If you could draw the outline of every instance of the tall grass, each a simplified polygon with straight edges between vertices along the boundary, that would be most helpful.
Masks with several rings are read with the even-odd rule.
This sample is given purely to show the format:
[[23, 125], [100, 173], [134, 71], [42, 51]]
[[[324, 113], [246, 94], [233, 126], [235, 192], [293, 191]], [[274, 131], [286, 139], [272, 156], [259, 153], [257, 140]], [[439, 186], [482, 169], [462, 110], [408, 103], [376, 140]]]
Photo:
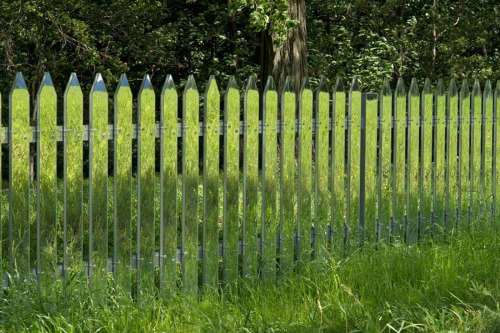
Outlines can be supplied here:
[[484, 230], [471, 233], [456, 233], [436, 244], [430, 242], [414, 246], [392, 245], [368, 245], [353, 252], [344, 259], [333, 258], [326, 264], [311, 262], [304, 272], [283, 276], [277, 283], [264, 286], [240, 280], [234, 287], [225, 289], [223, 293], [208, 291], [197, 300], [182, 294], [152, 303], [138, 304], [122, 297], [112, 297], [107, 305], [93, 304], [89, 297], [69, 293], [67, 299], [41, 296], [35, 290], [20, 286], [4, 291], [0, 306], [0, 328], [5, 332], [24, 331], [97, 331], [101, 332], [128, 331], [234, 331], [253, 332], [258, 331], [397, 332], [500, 332], [500, 291], [499, 287], [500, 265], [500, 236], [498, 231]]

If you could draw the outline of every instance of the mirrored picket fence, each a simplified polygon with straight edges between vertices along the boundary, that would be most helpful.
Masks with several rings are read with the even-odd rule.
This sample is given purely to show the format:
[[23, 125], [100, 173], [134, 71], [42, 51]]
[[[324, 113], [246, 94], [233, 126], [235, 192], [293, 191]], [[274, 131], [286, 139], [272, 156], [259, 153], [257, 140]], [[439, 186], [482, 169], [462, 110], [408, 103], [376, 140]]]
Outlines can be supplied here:
[[[191, 75], [181, 95], [169, 75], [160, 91], [154, 89], [148, 76], [144, 78], [134, 106], [134, 96], [124, 74], [111, 97], [100, 74], [96, 76], [89, 96], [88, 123], [84, 123], [84, 97], [75, 73], [71, 75], [64, 96], [60, 106], [50, 74], [45, 75], [36, 96], [36, 126], [31, 126], [30, 94], [19, 72], [9, 94], [8, 127], [2, 128], [1, 141], [8, 146], [8, 187], [3, 196], [2, 243], [2, 269], [7, 284], [31, 280], [46, 292], [55, 288], [54, 282], [78, 278], [80, 289], [91, 293], [94, 299], [106, 298], [111, 288], [139, 299], [181, 291], [195, 295], [201, 289], [233, 284], [240, 278], [271, 283], [284, 273], [299, 270], [304, 263], [342, 256], [367, 242], [416, 243], [434, 235], [498, 224], [500, 210], [497, 206], [500, 177], [496, 162], [499, 143], [497, 118], [500, 84], [474, 82], [472, 90], [464, 79], [459, 90], [453, 79], [447, 89], [441, 80], [433, 87], [428, 79], [420, 89], [414, 78], [407, 90], [401, 78], [393, 92], [385, 79], [380, 93], [363, 93], [356, 77], [348, 87], [339, 77], [333, 88], [322, 78], [314, 92], [306, 78], [297, 97], [291, 79], [287, 79], [279, 93], [271, 77], [261, 95], [252, 76], [242, 90], [231, 77], [222, 95], [213, 76], [201, 97]], [[63, 164], [58, 176], [58, 149], [63, 151]], [[36, 163], [34, 181], [30, 181], [30, 163]], [[57, 109], [63, 109], [63, 125], [57, 122]], [[30, 144], [36, 147], [35, 158], [30, 162]], [[154, 104], [159, 93], [160, 105]]]

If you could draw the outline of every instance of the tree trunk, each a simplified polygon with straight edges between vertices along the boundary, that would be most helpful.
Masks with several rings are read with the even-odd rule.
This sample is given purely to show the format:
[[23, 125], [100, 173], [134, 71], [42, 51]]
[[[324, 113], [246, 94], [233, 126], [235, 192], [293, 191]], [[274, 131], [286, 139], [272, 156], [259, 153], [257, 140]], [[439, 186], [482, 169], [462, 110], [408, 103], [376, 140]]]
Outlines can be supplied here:
[[307, 40], [306, 17], [306, 9], [305, 0], [289, 0], [289, 6], [288, 15], [299, 22], [298, 26], [289, 32], [285, 42], [281, 47], [276, 47], [273, 43], [274, 37], [270, 35], [268, 30], [261, 32], [261, 43], [259, 56], [260, 72], [260, 89], [263, 90], [266, 84], [267, 76], [272, 75], [279, 90], [280, 90], [285, 79], [288, 75], [292, 77], [295, 85], [295, 90], [298, 96], [304, 77], [308, 75], [307, 56]]

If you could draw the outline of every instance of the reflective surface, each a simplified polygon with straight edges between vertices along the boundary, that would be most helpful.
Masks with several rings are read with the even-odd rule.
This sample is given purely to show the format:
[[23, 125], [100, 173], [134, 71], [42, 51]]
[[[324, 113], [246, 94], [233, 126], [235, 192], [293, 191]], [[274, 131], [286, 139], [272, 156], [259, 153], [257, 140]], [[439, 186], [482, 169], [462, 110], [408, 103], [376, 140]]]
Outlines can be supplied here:
[[263, 282], [273, 283], [276, 275], [276, 256], [277, 252], [276, 239], [276, 235], [278, 230], [277, 199], [277, 121], [278, 95], [272, 77], [269, 77], [264, 91], [263, 104], [263, 122], [264, 126], [263, 135], [264, 143], [262, 146], [262, 159], [264, 167], [262, 174], [262, 190], [263, 194], [262, 203], [262, 235], [263, 243], [261, 255], [262, 267], [262, 276]]
[[223, 277], [226, 282], [230, 284], [234, 284], [238, 278], [239, 246], [240, 230], [239, 207], [239, 170], [240, 114], [240, 95], [234, 77], [230, 77], [225, 98], [224, 122], [226, 126], [224, 141], [224, 244], [224, 270]]
[[315, 137], [315, 168], [316, 174], [315, 178], [316, 188], [315, 213], [315, 227], [314, 254], [316, 259], [324, 260], [326, 256], [327, 246], [327, 235], [329, 207], [329, 189], [328, 185], [329, 179], [329, 115], [330, 111], [329, 94], [326, 80], [322, 78], [318, 86], [318, 90], [316, 96], [316, 114], [315, 118], [316, 122]]
[[218, 287], [219, 257], [219, 143], [220, 135], [219, 131], [224, 129], [220, 129], [220, 94], [214, 77], [211, 76], [207, 85], [204, 101], [205, 102], [204, 117], [204, 149], [203, 197], [203, 283], [208, 286], [214, 288]]
[[37, 95], [37, 125], [38, 129], [37, 154], [38, 158], [37, 207], [37, 221], [38, 225], [37, 230], [37, 271], [42, 293], [52, 294], [52, 290], [56, 276], [57, 260], [57, 229], [59, 227], [57, 212], [57, 176], [56, 165], [57, 151], [56, 146], [59, 133], [56, 122], [57, 118], [57, 96], [50, 75], [46, 73], [43, 79]]
[[306, 262], [310, 260], [312, 252], [311, 241], [312, 213], [312, 125], [313, 103], [313, 93], [310, 87], [308, 79], [306, 77], [301, 91], [299, 110], [299, 122], [298, 173], [298, 200], [297, 204], [298, 210], [297, 214], [298, 222], [299, 238], [298, 256], [299, 260]]

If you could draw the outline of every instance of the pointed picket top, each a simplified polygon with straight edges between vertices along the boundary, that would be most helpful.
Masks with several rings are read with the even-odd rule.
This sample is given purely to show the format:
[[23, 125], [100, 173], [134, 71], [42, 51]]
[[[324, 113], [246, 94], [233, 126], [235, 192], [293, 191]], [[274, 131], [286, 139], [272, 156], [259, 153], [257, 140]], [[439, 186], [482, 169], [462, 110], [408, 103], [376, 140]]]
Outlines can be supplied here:
[[311, 88], [310, 84], [309, 77], [305, 76], [307, 77], [304, 77], [303, 84], [302, 82], [301, 92], [305, 90], [310, 90]]
[[320, 92], [327, 92], [328, 94], [329, 90], [328, 87], [328, 83], [325, 77], [321, 76], [320, 80], [318, 84], [317, 90], [318, 94]]
[[107, 92], [101, 73], [97, 73], [95, 77], [94, 81], [91, 88], [91, 93], [96, 92]]
[[74, 73], [71, 73], [70, 78], [68, 84], [68, 86], [73, 86], [78, 87], [80, 86], [79, 81], [77, 77], [76, 73], [72, 72]]
[[220, 92], [214, 75], [210, 75], [206, 88], [205, 93], [205, 95], [208, 95], [212, 90], [212, 93]]
[[176, 88], [175, 83], [173, 79], [172, 75], [168, 74], [163, 85], [162, 89], [162, 93], [167, 90], [175, 90]]
[[45, 72], [41, 83], [40, 88], [48, 86], [49, 87], [54, 87], [54, 85], [49, 72]]
[[452, 78], [450, 81], [448, 92], [450, 96], [454, 96], [458, 94], [458, 92], [456, 84], [455, 79]]
[[487, 98], [490, 98], [492, 94], [492, 88], [490, 80], [487, 80], [485, 84], [484, 92], [483, 92], [485, 100]]
[[336, 80], [335, 86], [334, 88], [334, 92], [343, 92], [344, 90], [343, 81], [341, 77], [337, 77]]
[[432, 87], [431, 82], [429, 78], [426, 78], [424, 84], [424, 86], [422, 92], [424, 95], [431, 94], [432, 94]]
[[460, 95], [466, 97], [470, 94], [469, 86], [468, 83], [467, 79], [464, 79], [462, 82], [461, 90], [460, 91]]
[[125, 74], [122, 74], [120, 77], [117, 87], [115, 91], [115, 97], [116, 97], [120, 90], [123, 89], [130, 89], [130, 87], [127, 79]]
[[13, 84], [11, 88], [11, 93], [15, 90], [27, 90], [27, 88], [21, 72], [17, 72]]
[[238, 86], [234, 75], [231, 75], [229, 78], [227, 86], [226, 92], [230, 90], [228, 89], [234, 89], [239, 90], [239, 88]]
[[188, 79], [185, 86], [184, 93], [187, 93], [188, 90], [197, 90], [197, 86], [193, 75], [189, 75]]
[[358, 79], [357, 80], [357, 76], [354, 76], [352, 80], [351, 86], [350, 88], [350, 92], [358, 91], [359, 92], [361, 91]]
[[478, 79], [475, 79], [474, 84], [473, 90], [472, 94], [475, 96], [479, 96], [481, 95], [481, 91], [480, 84]]
[[443, 95], [445, 93], [445, 89], [443, 80], [441, 79], [439, 79], [436, 86], [436, 95]]
[[145, 74], [142, 81], [139, 91], [139, 94], [140, 96], [142, 92], [146, 90], [154, 90], [152, 83], [148, 74]]
[[248, 82], [246, 88], [247, 93], [250, 90], [256, 90], [258, 89], [256, 83], [254, 75], [250, 75], [248, 79]]
[[54, 85], [50, 75], [48, 72], [45, 72], [41, 82], [37, 93], [37, 97], [39, 97], [41, 93], [44, 88], [52, 88], [50, 89], [54, 90]]
[[417, 78], [412, 78], [410, 86], [410, 94], [416, 96], [414, 95], [419, 95], [419, 90], [418, 83], [416, 79]]
[[283, 88], [283, 92], [292, 92], [294, 91], [294, 87], [293, 82], [290, 76], [287, 76], [284, 83]]
[[118, 90], [121, 87], [129, 87], [129, 83], [127, 79], [125, 74], [121, 74], [118, 84]]
[[66, 96], [70, 91], [82, 92], [81, 89], [76, 73], [71, 73], [71, 74], [66, 87], [65, 90], [64, 95]]
[[268, 77], [264, 91], [264, 95], [267, 91], [276, 91], [276, 88], [273, 77], [272, 76], [268, 76]]
[[399, 77], [397, 83], [395, 92], [397, 96], [402, 96], [406, 95], [406, 91], [404, 81], [402, 77]]
[[389, 80], [386, 76], [383, 80], [382, 86], [380, 94], [383, 96], [392, 95], [392, 93]]

